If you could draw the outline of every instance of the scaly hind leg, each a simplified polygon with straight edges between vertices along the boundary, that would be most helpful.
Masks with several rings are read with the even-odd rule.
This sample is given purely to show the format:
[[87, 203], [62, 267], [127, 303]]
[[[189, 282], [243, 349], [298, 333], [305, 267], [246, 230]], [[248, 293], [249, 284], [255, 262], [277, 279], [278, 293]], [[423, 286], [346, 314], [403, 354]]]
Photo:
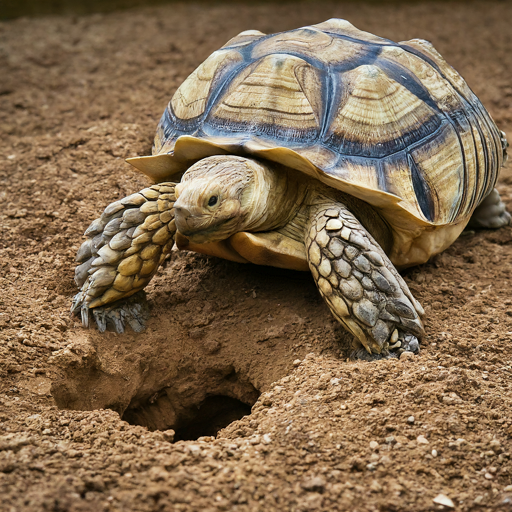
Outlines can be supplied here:
[[173, 246], [176, 229], [174, 218], [175, 183], [162, 183], [145, 189], [113, 203], [107, 207], [101, 217], [92, 223], [85, 233], [88, 238], [79, 249], [76, 259], [80, 264], [75, 271], [75, 282], [82, 290], [74, 297], [71, 312], [75, 314], [81, 313], [83, 325], [88, 326], [90, 309], [100, 331], [104, 331], [110, 323], [117, 332], [123, 332], [126, 324], [130, 325], [136, 332], [143, 330], [148, 316], [148, 310], [142, 290], [149, 282]]
[[498, 190], [494, 188], [491, 192], [481, 203], [475, 210], [468, 224], [468, 227], [473, 228], [499, 228], [510, 224], [511, 216], [506, 210], [505, 204], [501, 200]]
[[330, 207], [320, 206], [312, 208], [305, 240], [309, 266], [322, 296], [339, 322], [361, 342], [366, 351], [355, 351], [354, 356], [364, 359], [375, 359], [397, 355], [405, 350], [419, 352], [419, 340], [424, 332], [420, 317], [424, 314], [423, 308], [415, 299], [402, 278], [380, 246], [349, 210], [339, 204]]

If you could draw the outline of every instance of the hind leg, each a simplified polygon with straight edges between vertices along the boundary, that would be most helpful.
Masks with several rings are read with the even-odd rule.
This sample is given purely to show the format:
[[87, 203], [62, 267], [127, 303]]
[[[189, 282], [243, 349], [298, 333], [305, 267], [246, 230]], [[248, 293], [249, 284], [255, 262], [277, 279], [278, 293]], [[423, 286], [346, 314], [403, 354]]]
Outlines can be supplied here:
[[498, 190], [494, 188], [491, 192], [481, 203], [475, 210], [468, 224], [468, 228], [493, 228], [493, 229], [502, 227], [510, 224], [511, 216], [506, 210], [505, 204], [501, 200]]

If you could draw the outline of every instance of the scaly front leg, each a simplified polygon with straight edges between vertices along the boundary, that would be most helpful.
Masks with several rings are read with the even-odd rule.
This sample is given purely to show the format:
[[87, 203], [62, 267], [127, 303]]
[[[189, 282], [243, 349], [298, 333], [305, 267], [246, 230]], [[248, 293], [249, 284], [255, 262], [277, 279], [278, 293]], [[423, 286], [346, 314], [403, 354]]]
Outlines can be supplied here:
[[[312, 206], [305, 242], [309, 266], [319, 289], [334, 315], [362, 344], [371, 358], [387, 357], [391, 352], [411, 351], [416, 352], [420, 349], [418, 340], [424, 334], [421, 318], [425, 311], [412, 295], [405, 282], [380, 246], [350, 211], [340, 204], [334, 206]], [[363, 352], [356, 352], [356, 357], [367, 358]]]
[[174, 218], [175, 183], [161, 183], [142, 190], [108, 206], [100, 218], [94, 221], [85, 232], [87, 239], [80, 248], [75, 261], [82, 263], [75, 269], [75, 282], [82, 290], [74, 297], [71, 312], [77, 314], [80, 310], [83, 324], [88, 326], [90, 308], [92, 310], [100, 331], [104, 332], [108, 321], [112, 322], [117, 332], [123, 332], [125, 323], [129, 323], [137, 331], [144, 329], [144, 320], [140, 305], [133, 301], [125, 301], [106, 307], [107, 305], [128, 297], [143, 289], [149, 282], [168, 253], [172, 250], [176, 229]]

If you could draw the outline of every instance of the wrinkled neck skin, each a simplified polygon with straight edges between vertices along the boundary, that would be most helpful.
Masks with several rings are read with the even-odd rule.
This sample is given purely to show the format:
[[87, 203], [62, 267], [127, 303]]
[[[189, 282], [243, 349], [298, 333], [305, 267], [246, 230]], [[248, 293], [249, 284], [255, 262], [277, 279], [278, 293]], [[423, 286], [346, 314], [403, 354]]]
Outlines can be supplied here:
[[304, 199], [306, 188], [303, 184], [289, 178], [289, 172], [285, 169], [279, 169], [275, 166], [252, 161], [251, 166], [254, 170], [252, 188], [244, 204], [248, 210], [241, 227], [240, 231], [256, 232], [271, 231], [286, 224], [297, 212]]
[[176, 223], [179, 232], [195, 243], [213, 242], [223, 240], [240, 231], [258, 232], [274, 230], [284, 225], [294, 217], [303, 201], [307, 191], [306, 183], [289, 177], [289, 171], [271, 164], [259, 162], [255, 160], [229, 155], [231, 156], [215, 156], [203, 159], [195, 164], [184, 174], [181, 182], [176, 188], [177, 200], [174, 206]]

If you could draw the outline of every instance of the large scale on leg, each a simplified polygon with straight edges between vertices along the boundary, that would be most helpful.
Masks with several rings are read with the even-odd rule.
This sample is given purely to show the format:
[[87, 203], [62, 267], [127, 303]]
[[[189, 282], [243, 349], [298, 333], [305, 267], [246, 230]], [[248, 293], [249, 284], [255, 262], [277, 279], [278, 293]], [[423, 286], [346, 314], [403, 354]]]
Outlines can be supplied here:
[[141, 329], [144, 321], [135, 296], [128, 305], [115, 302], [143, 289], [174, 244], [181, 248], [239, 261], [310, 271], [334, 316], [359, 340], [368, 354], [379, 357], [406, 350], [416, 351], [423, 332], [422, 309], [396, 270], [424, 262], [450, 245], [473, 217], [472, 226], [498, 228], [511, 220], [494, 187], [505, 156], [506, 138], [459, 74], [445, 62], [430, 43], [419, 39], [398, 43], [358, 30], [345, 20], [332, 19], [320, 24], [269, 36], [257, 31], [242, 32], [209, 57], [184, 82], [168, 104], [158, 127], [152, 155], [128, 160], [157, 184], [109, 206], [86, 233], [89, 238], [79, 250], [76, 280], [81, 290], [72, 304], [87, 324], [91, 309], [102, 330], [109, 320], [120, 330], [126, 321]]

